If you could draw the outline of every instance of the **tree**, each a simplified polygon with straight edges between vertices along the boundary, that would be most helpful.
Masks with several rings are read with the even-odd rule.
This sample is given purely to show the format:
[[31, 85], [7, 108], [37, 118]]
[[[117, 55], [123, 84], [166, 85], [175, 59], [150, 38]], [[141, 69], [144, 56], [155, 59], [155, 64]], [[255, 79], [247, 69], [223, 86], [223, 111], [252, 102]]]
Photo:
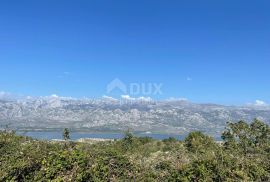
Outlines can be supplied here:
[[268, 125], [257, 119], [255, 119], [253, 123], [251, 123], [250, 127], [252, 138], [253, 141], [255, 146], [262, 149], [269, 149], [270, 143], [270, 127]]
[[123, 143], [123, 147], [126, 151], [127, 150], [131, 149], [134, 144], [135, 140], [133, 135], [130, 130], [129, 128], [125, 133], [124, 135], [125, 135], [122, 141]]
[[70, 132], [68, 128], [65, 128], [63, 132], [63, 137], [65, 141], [69, 140], [70, 138]]
[[196, 153], [203, 153], [208, 150], [213, 149], [216, 145], [213, 138], [206, 135], [199, 131], [195, 131], [190, 133], [189, 134], [185, 139], [184, 141], [185, 145], [189, 151]]
[[222, 139], [224, 140], [226, 148], [235, 149], [237, 148], [242, 150], [245, 153], [249, 153], [250, 151], [254, 151], [254, 149], [259, 150], [268, 150], [270, 145], [270, 129], [268, 125], [262, 122], [257, 119], [255, 119], [250, 125], [243, 121], [240, 121], [236, 123], [229, 123], [228, 126], [222, 135]]

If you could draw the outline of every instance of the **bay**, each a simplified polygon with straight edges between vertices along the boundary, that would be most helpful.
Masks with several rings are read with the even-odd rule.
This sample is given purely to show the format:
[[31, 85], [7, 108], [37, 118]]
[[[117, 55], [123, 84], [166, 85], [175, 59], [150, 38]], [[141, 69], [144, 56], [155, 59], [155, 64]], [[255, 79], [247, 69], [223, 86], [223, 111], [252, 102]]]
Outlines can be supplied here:
[[[70, 135], [70, 139], [73, 140], [77, 140], [83, 138], [89, 138], [108, 139], [120, 139], [124, 137], [124, 133], [116, 133], [96, 132], [98, 133], [92, 132], [91, 133], [85, 132], [71, 132]], [[28, 136], [36, 139], [45, 140], [59, 140], [63, 139], [62, 132], [58, 131], [30, 131], [28, 132], [17, 132], [17, 134], [25, 136]], [[150, 137], [158, 140], [162, 140], [171, 137], [173, 137], [179, 140], [185, 139], [184, 138], [185, 136], [178, 135], [172, 134], [167, 134], [147, 133], [136, 133], [135, 136], [142, 137]]]

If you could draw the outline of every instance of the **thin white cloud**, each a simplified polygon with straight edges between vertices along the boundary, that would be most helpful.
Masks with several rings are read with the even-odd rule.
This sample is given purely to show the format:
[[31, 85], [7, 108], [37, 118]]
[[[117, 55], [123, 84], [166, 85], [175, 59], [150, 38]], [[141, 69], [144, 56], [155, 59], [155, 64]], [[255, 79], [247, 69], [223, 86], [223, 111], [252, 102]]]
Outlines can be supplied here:
[[71, 73], [67, 71], [63, 72], [64, 75], [70, 75]]
[[114, 101], [118, 101], [118, 99], [108, 96], [104, 95], [103, 97], [102, 95], [102, 98], [107, 100]]
[[9, 92], [1, 91], [0, 92], [0, 99], [5, 100], [16, 100], [25, 98], [25, 96], [21, 94], [14, 94]]
[[55, 98], [59, 98], [59, 96], [55, 94], [53, 94], [49, 97]]
[[186, 98], [181, 98], [169, 97], [171, 98], [167, 99], [167, 101], [188, 101], [188, 99]]
[[260, 100], [256, 99], [258, 100], [254, 100], [256, 101], [252, 103], [248, 103], [247, 106], [254, 107], [266, 107], [270, 106], [269, 104], [264, 101]]
[[65, 78], [71, 76], [71, 72], [66, 71], [58, 75], [58, 78]]
[[2, 96], [6, 94], [6, 92], [2, 91], [0, 91], [0, 96]]
[[128, 95], [121, 95], [121, 98], [126, 100], [133, 101], [145, 101], [149, 102], [152, 101], [152, 98], [148, 97], [142, 97], [144, 96], [136, 98], [135, 97], [131, 97]]
[[123, 99], [130, 100], [136, 100], [136, 98], [131, 97], [128, 95], [121, 95], [122, 100]]
[[48, 100], [77, 100], [77, 98], [69, 97], [60, 96], [56, 94], [53, 94], [49, 96], [41, 96], [37, 98]]
[[7, 92], [1, 91], [0, 92], [0, 99], [4, 99], [12, 97], [12, 94]]
[[267, 106], [269, 105], [265, 102], [261, 100], [256, 100], [254, 104], [256, 106]]
[[148, 97], [139, 97], [138, 100], [143, 101], [147, 101], [148, 102], [152, 101], [152, 98]]
[[192, 81], [192, 78], [191, 77], [187, 77], [186, 80], [188, 81]]

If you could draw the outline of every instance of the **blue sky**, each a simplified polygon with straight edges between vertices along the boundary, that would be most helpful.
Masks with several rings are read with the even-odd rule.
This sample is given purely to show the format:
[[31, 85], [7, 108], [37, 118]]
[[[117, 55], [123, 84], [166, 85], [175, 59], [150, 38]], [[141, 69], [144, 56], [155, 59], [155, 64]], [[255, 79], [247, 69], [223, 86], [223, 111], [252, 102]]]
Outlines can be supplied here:
[[226, 104], [242, 104], [255, 101], [257, 99], [270, 103], [270, 4], [269, 0], [253, 1], [244, 0], [204, 1], [180, 0], [174, 1], [144, 1], [82, 0], [74, 1], [64, 0], [18, 1], [0, 1], [0, 91], [26, 95], [38, 96], [55, 94], [63, 96], [82, 97], [99, 97], [110, 94], [106, 93], [106, 85], [115, 78], [122, 80], [125, 84], [136, 83], [162, 83], [162, 95], [145, 95], [158, 99], [163, 99], [171, 97], [188, 99], [195, 102], [208, 102]]

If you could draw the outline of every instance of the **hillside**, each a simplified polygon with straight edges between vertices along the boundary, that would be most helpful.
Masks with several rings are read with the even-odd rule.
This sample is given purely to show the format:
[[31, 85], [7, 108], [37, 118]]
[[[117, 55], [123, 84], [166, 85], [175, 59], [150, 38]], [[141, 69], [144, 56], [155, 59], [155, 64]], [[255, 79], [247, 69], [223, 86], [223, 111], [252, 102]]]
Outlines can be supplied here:
[[0, 132], [0, 181], [83, 181], [81, 182], [93, 181], [158, 181], [162, 182], [167, 181], [270, 181], [270, 130], [269, 126], [257, 120], [256, 120], [249, 125], [242, 121], [229, 125], [222, 135], [223, 143], [217, 143], [210, 137], [199, 132], [192, 132], [186, 137], [184, 141], [178, 141], [173, 138], [169, 138], [162, 141], [152, 139], [147, 137], [141, 138], [134, 137], [130, 132], [126, 132], [125, 136], [122, 140], [114, 141], [95, 142], [91, 144], [67, 141], [63, 142], [40, 141], [25, 137], [19, 136], [12, 132], [6, 131]]

